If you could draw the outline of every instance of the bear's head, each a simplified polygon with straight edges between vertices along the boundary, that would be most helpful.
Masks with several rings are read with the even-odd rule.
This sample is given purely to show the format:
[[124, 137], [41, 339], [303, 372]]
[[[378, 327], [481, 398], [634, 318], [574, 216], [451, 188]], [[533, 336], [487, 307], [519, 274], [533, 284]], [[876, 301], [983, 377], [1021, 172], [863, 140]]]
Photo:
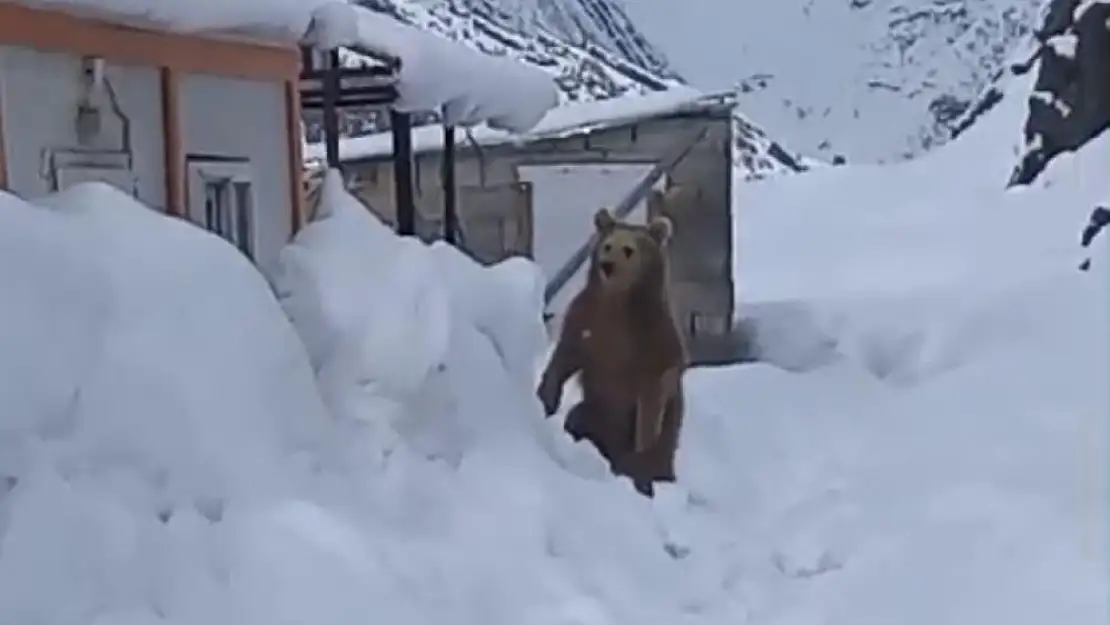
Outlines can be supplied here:
[[665, 216], [654, 217], [647, 225], [637, 225], [618, 221], [607, 209], [602, 208], [594, 215], [594, 223], [597, 233], [597, 241], [592, 254], [590, 279], [606, 291], [625, 292], [641, 287], [662, 288], [666, 281], [666, 246], [672, 234], [672, 222]]

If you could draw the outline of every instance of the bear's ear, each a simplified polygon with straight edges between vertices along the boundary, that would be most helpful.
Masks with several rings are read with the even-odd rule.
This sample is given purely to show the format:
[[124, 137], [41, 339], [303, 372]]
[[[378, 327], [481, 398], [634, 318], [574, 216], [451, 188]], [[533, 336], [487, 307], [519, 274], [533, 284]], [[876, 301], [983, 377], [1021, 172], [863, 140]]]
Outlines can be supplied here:
[[673, 226], [672, 222], [668, 217], [660, 215], [652, 219], [648, 225], [648, 231], [653, 240], [658, 244], [662, 246], [668, 243], [673, 233]]
[[594, 214], [594, 225], [598, 232], [607, 233], [615, 228], [616, 222], [614, 217], [607, 208], [601, 208]]

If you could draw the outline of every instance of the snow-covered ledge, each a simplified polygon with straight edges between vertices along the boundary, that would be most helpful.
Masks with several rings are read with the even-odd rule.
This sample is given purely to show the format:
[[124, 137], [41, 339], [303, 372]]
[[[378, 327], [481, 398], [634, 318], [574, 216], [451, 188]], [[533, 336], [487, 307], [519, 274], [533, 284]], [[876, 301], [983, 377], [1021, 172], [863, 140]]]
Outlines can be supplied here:
[[485, 123], [490, 127], [521, 134], [535, 127], [548, 111], [558, 104], [558, 92], [553, 79], [547, 73], [510, 59], [490, 56], [448, 39], [405, 24], [392, 18], [340, 0], [336, 0], [315, 8], [308, 42], [321, 49], [349, 46], [400, 59], [401, 69], [398, 87], [399, 99], [393, 108], [407, 112], [443, 110], [447, 124], [461, 126], [470, 126]]
[[[664, 91], [647, 94], [631, 94], [609, 99], [565, 104], [549, 111], [526, 132], [509, 132], [484, 125], [473, 129], [467, 137], [471, 141], [482, 146], [530, 141], [598, 127], [602, 127], [694, 109], [703, 101], [719, 97], [719, 94], [706, 93], [691, 87], [679, 86]], [[392, 136], [389, 131], [340, 139], [339, 152], [341, 161], [353, 161], [376, 158], [392, 154]], [[413, 149], [415, 153], [434, 152], [443, 149], [443, 127], [438, 124], [430, 124], [413, 129]], [[306, 163], [311, 167], [317, 166], [326, 158], [323, 144], [305, 144], [303, 152]]]
[[81, 17], [95, 18], [124, 25], [140, 27], [151, 27], [184, 34], [245, 36], [257, 40], [292, 45], [298, 44], [309, 30], [316, 14], [314, 9], [321, 8], [322, 0], [163, 0], [3, 0], [34, 8], [64, 12]]

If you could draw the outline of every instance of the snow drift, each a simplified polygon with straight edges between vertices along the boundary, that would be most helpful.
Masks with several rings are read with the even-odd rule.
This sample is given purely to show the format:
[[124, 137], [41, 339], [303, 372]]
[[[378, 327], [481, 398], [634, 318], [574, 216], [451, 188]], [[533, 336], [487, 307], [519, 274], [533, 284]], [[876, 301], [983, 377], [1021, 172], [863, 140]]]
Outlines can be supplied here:
[[452, 248], [395, 237], [333, 182], [325, 192], [329, 209], [285, 250], [272, 286], [231, 245], [185, 222], [165, 218], [105, 184], [84, 184], [34, 203], [3, 196], [0, 285], [4, 292], [0, 397], [5, 407], [0, 463], [0, 622], [59, 624], [360, 624], [378, 616], [413, 625], [444, 620], [490, 623], [683, 622], [681, 607], [698, 598], [698, 583], [639, 494], [609, 474], [594, 450], [565, 439], [556, 420], [545, 421], [533, 393], [534, 375], [547, 343], [540, 315], [542, 282], [534, 265], [520, 259], [484, 269]]
[[0, 472], [14, 488], [0, 501], [0, 621], [15, 623], [105, 623], [129, 610], [197, 617], [211, 604], [210, 589], [188, 582], [205, 560], [214, 568], [220, 521], [288, 492], [296, 456], [318, 437], [325, 415], [301, 344], [255, 268], [230, 245], [184, 222], [164, 218], [109, 186], [86, 183], [31, 205], [7, 194], [1, 195], [0, 282], [5, 304], [0, 309], [0, 406]]
[[449, 622], [488, 625], [594, 625], [716, 623], [859, 625], [1098, 624], [1106, 610], [1106, 425], [1107, 264], [1097, 257], [1089, 274], [1076, 271], [1078, 233], [1098, 193], [1107, 140], [1060, 159], [1031, 188], [1004, 192], [983, 167], [1001, 146], [988, 132], [969, 132], [931, 157], [894, 167], [843, 167], [737, 187], [746, 218], [738, 221], [742, 298], [772, 363], [689, 373], [687, 422], [679, 455], [680, 481], [649, 502], [611, 475], [589, 445], [570, 443], [533, 397], [534, 377], [547, 343], [541, 320], [541, 280], [534, 265], [521, 259], [483, 268], [452, 248], [395, 236], [328, 177], [321, 216], [289, 243], [268, 283], [231, 245], [189, 224], [160, 216], [107, 186], [89, 183], [31, 203], [0, 193], [0, 576], [0, 622], [54, 625], [361, 625], [377, 619], [401, 625]]
[[1099, 174], [1110, 157], [1110, 139], [1100, 138], [1070, 158], [1058, 159], [1030, 188], [1002, 190], [998, 170], [1008, 167], [1006, 131], [1019, 128], [1025, 107], [1004, 101], [961, 138], [923, 158], [896, 166], [836, 168], [739, 187], [737, 204], [746, 208], [737, 230], [742, 305], [764, 362], [752, 367], [692, 372], [689, 383], [699, 430], [716, 423], [727, 446], [697, 448], [706, 471], [736, 476], [729, 502], [732, 531], [743, 539], [716, 543], [735, 569], [734, 596], [752, 623], [876, 623], [1098, 623], [1106, 612], [1106, 513], [1107, 397], [1100, 389], [1109, 370], [1105, 246], [1095, 253], [1092, 276], [1077, 271], [1079, 233], [1093, 204], [1106, 196]]
[[[399, 237], [345, 191], [336, 171], [328, 172], [321, 191], [321, 214], [284, 249], [273, 282], [284, 307], [306, 345], [326, 401], [339, 418], [393, 424], [383, 435], [395, 428], [410, 428], [426, 417], [428, 433], [459, 445], [464, 439], [455, 438], [479, 424], [466, 414], [473, 407], [459, 403], [459, 394], [494, 394], [494, 400], [515, 402], [514, 422], [538, 424], [531, 396], [534, 373], [547, 341], [541, 316], [543, 279], [534, 263], [516, 258], [485, 269], [450, 245], [437, 243], [429, 247], [416, 238]], [[459, 340], [473, 343], [467, 353], [493, 357], [480, 363], [460, 362]], [[480, 365], [483, 376], [467, 376], [465, 385], [451, 389], [452, 382], [467, 374], [467, 367]], [[449, 454], [457, 458], [461, 448]]]
[[[420, 581], [420, 593], [397, 601], [439, 604], [427, 617], [449, 606], [454, 620], [515, 623], [625, 622], [667, 613], [673, 621], [680, 598], [694, 589], [683, 566], [666, 551], [666, 537], [647, 505], [626, 482], [612, 477], [593, 448], [566, 440], [556, 420], [545, 421], [533, 392], [536, 373], [548, 344], [542, 320], [542, 277], [533, 263], [518, 258], [485, 269], [450, 246], [397, 237], [346, 192], [333, 172], [325, 182], [321, 200], [329, 210], [302, 231], [284, 253], [274, 283], [308, 349], [330, 405], [361, 398], [340, 413], [374, 436], [351, 437], [341, 455], [353, 466], [343, 479], [356, 490], [335, 500], [374, 520], [377, 549], [385, 561], [406, 563], [396, 574]], [[335, 351], [317, 344], [330, 341], [345, 346]], [[405, 335], [405, 324], [416, 326], [418, 334]], [[638, 596], [641, 589], [651, 589], [652, 600]], [[361, 324], [387, 326], [369, 333]], [[377, 410], [382, 399], [389, 401], [390, 411]]]

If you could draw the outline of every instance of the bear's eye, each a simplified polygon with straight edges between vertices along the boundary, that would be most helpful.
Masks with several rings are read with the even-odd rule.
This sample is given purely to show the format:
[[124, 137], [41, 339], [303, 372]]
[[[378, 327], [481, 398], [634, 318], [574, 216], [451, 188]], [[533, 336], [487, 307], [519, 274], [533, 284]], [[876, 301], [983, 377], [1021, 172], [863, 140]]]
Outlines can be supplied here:
[[625, 258], [631, 258], [635, 250], [630, 246], [625, 245], [627, 246], [623, 246], [622, 251]]
[[611, 252], [612, 250], [612, 246], [611, 242], [606, 242], [602, 247], [603, 251], [607, 253]]

